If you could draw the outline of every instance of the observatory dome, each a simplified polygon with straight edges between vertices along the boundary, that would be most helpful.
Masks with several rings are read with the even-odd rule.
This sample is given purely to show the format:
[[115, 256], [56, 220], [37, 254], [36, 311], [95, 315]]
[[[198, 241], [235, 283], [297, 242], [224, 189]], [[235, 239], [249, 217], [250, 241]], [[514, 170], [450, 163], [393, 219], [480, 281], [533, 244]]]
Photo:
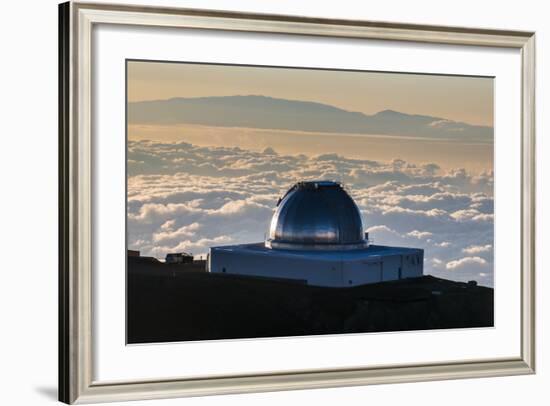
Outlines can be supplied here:
[[309, 181], [307, 182], [299, 182], [292, 186], [279, 201], [275, 212], [272, 218], [268, 237], [265, 244], [269, 248], [305, 250], [313, 249], [330, 250], [340, 250], [365, 248], [368, 244], [363, 232], [363, 228], [360, 211], [354, 201], [340, 183], [329, 181]]

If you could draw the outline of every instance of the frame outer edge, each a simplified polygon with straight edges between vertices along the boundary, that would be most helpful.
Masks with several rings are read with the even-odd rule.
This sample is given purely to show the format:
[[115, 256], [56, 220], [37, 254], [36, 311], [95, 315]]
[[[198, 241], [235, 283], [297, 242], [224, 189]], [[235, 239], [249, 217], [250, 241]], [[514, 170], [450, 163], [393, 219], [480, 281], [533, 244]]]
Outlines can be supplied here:
[[522, 290], [522, 357], [530, 369], [535, 373], [536, 363], [535, 351], [536, 339], [535, 329], [536, 317], [535, 301], [536, 293], [535, 281], [536, 277], [535, 271], [536, 219], [536, 159], [535, 120], [535, 94], [536, 90], [535, 73], [535, 33], [527, 39], [521, 51], [522, 61], [522, 175]]
[[[481, 377], [533, 374], [535, 365], [534, 308], [534, 223], [535, 170], [534, 154], [534, 33], [368, 22], [262, 15], [207, 10], [177, 9], [69, 2], [60, 5], [60, 115], [60, 186], [59, 195], [60, 225], [60, 274], [60, 321], [59, 400], [68, 403], [83, 403], [269, 391]], [[522, 304], [521, 358], [472, 361], [451, 364], [426, 364], [316, 371], [278, 372], [263, 375], [204, 377], [137, 382], [93, 382], [92, 301], [92, 240], [91, 205], [92, 199], [91, 162], [91, 37], [93, 23], [147, 24], [141, 14], [149, 14], [154, 21], [147, 25], [196, 27], [209, 29], [236, 30], [230, 25], [239, 21], [238, 30], [249, 32], [266, 32], [332, 36], [519, 48], [522, 53], [522, 192]], [[169, 18], [171, 14], [179, 16], [177, 20]]]
[[[133, 25], [174, 26], [175, 18], [185, 18], [187, 27], [203, 28], [204, 21], [208, 21], [208, 29], [253, 32], [283, 33], [337, 37], [382, 39], [390, 40], [485, 46], [521, 48], [527, 38], [531, 36], [533, 32], [456, 26], [447, 26], [379, 21], [344, 19], [336, 19], [290, 15], [258, 13], [163, 6], [117, 4], [111, 3], [93, 3], [77, 0], [72, 2], [91, 13], [96, 13], [96, 18], [102, 22], [109, 23], [117, 12], [121, 15], [128, 13], [133, 14], [124, 22]], [[148, 22], [143, 21], [145, 15]]]
[[79, 80], [76, 70], [79, 64], [75, 60], [75, 54], [78, 38], [75, 34], [75, 4], [69, 1], [67, 5], [68, 9], [69, 31], [69, 51], [68, 62], [70, 71], [68, 75], [69, 111], [70, 118], [69, 129], [67, 186], [69, 198], [67, 206], [68, 225], [69, 267], [69, 301], [70, 305], [69, 314], [69, 340], [70, 350], [68, 399], [65, 401], [70, 404], [74, 403], [80, 394], [78, 383], [81, 365], [79, 361], [81, 350], [79, 343], [80, 328], [78, 323], [79, 317], [79, 305], [78, 301], [80, 280], [79, 274], [81, 270], [77, 261], [79, 256], [78, 247], [78, 190], [77, 186], [79, 173], [77, 165], [78, 159], [76, 150], [78, 146], [77, 133], [77, 128], [79, 117], [78, 107], [75, 100]]
[[393, 383], [421, 382], [438, 380], [465, 379], [529, 374], [532, 372], [521, 359], [511, 359], [464, 363], [423, 365], [419, 367], [400, 366], [349, 370], [316, 371], [248, 376], [220, 377], [197, 379], [120, 383], [94, 385], [75, 403], [82, 404], [131, 400], [146, 400], [171, 398], [282, 391], [384, 384]]
[[71, 183], [74, 191], [73, 210], [73, 252], [75, 256], [72, 263], [75, 267], [73, 274], [74, 278], [74, 314], [72, 320], [74, 324], [73, 333], [74, 361], [75, 365], [71, 375], [73, 388], [71, 395], [71, 404], [89, 390], [93, 378], [92, 301], [92, 246], [93, 242], [92, 217], [92, 139], [91, 122], [92, 106], [91, 61], [92, 21], [83, 9], [76, 3], [72, 3], [72, 45], [73, 81], [72, 86], [73, 96], [71, 105], [74, 109], [71, 116], [76, 119], [71, 128], [74, 132], [72, 139], [75, 145], [70, 149], [73, 156], [72, 166], [74, 175]]
[[70, 357], [69, 320], [70, 305], [69, 296], [70, 292], [69, 285], [69, 253], [68, 236], [69, 232], [68, 211], [69, 196], [68, 191], [68, 159], [70, 115], [69, 110], [69, 62], [70, 54], [69, 49], [70, 45], [69, 24], [70, 7], [69, 3], [63, 3], [58, 5], [58, 129], [58, 261], [58, 293], [59, 297], [58, 308], [58, 400], [67, 404], [70, 400]]

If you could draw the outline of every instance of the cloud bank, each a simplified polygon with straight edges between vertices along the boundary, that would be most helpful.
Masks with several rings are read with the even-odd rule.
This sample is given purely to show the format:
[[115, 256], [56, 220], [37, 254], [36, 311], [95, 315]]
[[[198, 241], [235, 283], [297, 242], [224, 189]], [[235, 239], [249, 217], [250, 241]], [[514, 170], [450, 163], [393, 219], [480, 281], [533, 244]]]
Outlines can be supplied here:
[[396, 158], [391, 162], [351, 159], [333, 154], [314, 156], [278, 154], [272, 147], [260, 152], [237, 148], [201, 147], [185, 143], [165, 143], [149, 141], [128, 141], [128, 222], [129, 248], [142, 250], [142, 254], [162, 258], [169, 252], [186, 251], [197, 255], [207, 253], [210, 246], [263, 241], [277, 200], [297, 180], [323, 179], [343, 182], [362, 212], [365, 229], [376, 244], [400, 245], [423, 248], [425, 252], [425, 273], [460, 281], [475, 280], [484, 285], [493, 286], [493, 173], [472, 174], [460, 168], [444, 172], [434, 163], [415, 165]]

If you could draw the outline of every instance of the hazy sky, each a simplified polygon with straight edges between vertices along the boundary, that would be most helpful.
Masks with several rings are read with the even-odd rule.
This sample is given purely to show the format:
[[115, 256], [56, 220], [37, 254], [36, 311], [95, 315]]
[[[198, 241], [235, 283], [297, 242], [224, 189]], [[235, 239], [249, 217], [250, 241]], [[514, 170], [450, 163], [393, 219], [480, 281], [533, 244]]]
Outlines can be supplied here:
[[489, 78], [388, 73], [254, 67], [178, 63], [129, 61], [128, 66], [128, 101], [136, 101], [166, 99], [174, 97], [189, 97], [243, 95], [265, 95], [278, 98], [315, 101], [332, 105], [347, 110], [371, 114], [390, 109], [406, 113], [428, 115], [480, 125], [493, 126], [493, 79]]

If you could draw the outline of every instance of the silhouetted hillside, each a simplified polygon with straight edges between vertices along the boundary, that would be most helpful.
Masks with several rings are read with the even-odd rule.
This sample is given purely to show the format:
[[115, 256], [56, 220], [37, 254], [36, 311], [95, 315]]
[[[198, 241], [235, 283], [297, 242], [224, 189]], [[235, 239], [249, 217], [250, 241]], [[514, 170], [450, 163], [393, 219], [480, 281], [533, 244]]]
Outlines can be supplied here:
[[263, 129], [288, 130], [317, 132], [374, 134], [395, 135], [419, 137], [452, 138], [464, 140], [492, 141], [493, 128], [452, 121], [444, 118], [404, 113], [391, 110], [385, 110], [372, 115], [344, 110], [330, 105], [309, 101], [289, 100], [256, 95], [238, 96], [184, 98], [174, 98], [163, 100], [132, 102], [128, 104], [128, 116], [130, 124], [193, 124], [226, 127], [245, 127]]
[[168, 265], [148, 259], [128, 257], [128, 342], [136, 343], [289, 336], [348, 333], [435, 329], [493, 326], [493, 289], [436, 278], [432, 276], [346, 288], [322, 288], [286, 281], [276, 281], [223, 274], [211, 274], [200, 270], [205, 264]]

